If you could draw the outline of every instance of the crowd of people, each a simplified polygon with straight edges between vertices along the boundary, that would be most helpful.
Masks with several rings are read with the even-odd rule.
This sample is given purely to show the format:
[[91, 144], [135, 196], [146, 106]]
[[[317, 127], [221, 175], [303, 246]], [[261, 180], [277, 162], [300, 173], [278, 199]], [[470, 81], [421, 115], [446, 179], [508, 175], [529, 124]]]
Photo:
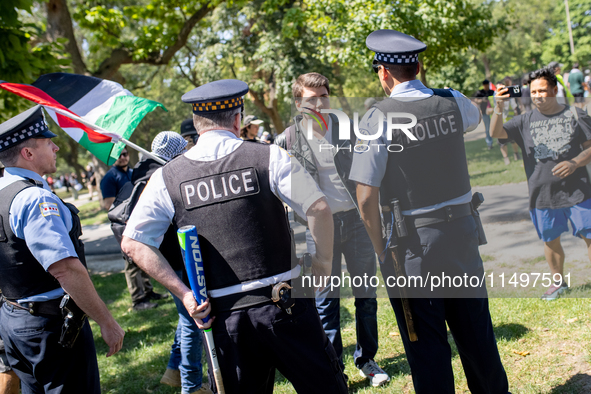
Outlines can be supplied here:
[[[586, 241], [591, 256], [591, 187], [585, 165], [591, 162], [591, 118], [582, 108], [585, 86], [583, 72], [570, 71], [564, 90], [571, 92], [576, 105], [557, 100], [561, 80], [552, 66], [529, 73], [520, 101], [509, 93], [510, 78], [496, 85], [495, 95], [486, 79], [477, 94], [477, 105], [453, 89], [430, 89], [416, 79], [422, 69], [418, 55], [428, 47], [415, 38], [394, 30], [378, 30], [367, 36], [366, 46], [375, 53], [372, 68], [387, 98], [366, 101], [366, 112], [358, 126], [359, 133], [342, 134], [342, 120], [330, 110], [330, 79], [314, 71], [298, 76], [291, 89], [298, 113], [292, 124], [276, 138], [261, 129], [262, 120], [253, 115], [242, 117], [248, 84], [234, 79], [210, 82], [186, 93], [181, 100], [191, 105], [193, 116], [182, 123], [181, 132], [163, 131], [152, 140], [151, 153], [131, 168], [126, 147], [100, 183], [104, 206], [114, 218], [116, 207], [129, 208], [124, 219], [112, 219], [112, 229], [121, 246], [126, 266], [125, 273], [134, 311], [156, 308], [154, 301], [169, 296], [153, 292], [152, 278], [169, 289], [178, 311], [178, 323], [162, 383], [181, 388], [182, 393], [272, 393], [276, 369], [301, 393], [348, 393], [348, 376], [344, 373], [339, 294], [325, 279], [341, 275], [343, 257], [350, 277], [376, 276], [378, 263], [383, 279], [444, 275], [484, 275], [479, 249], [485, 238], [470, 183], [463, 136], [484, 121], [489, 150], [497, 137], [507, 164], [507, 146], [512, 143], [515, 161], [523, 159], [530, 192], [530, 212], [555, 281], [541, 298], [553, 301], [569, 288], [562, 279], [565, 257], [559, 240], [571, 221], [573, 233]], [[52, 193], [48, 176], [56, 171], [56, 146], [38, 105], [0, 125], [0, 161], [7, 167], [0, 181], [0, 198], [10, 203], [0, 206], [0, 287], [4, 296], [0, 316], [0, 332], [5, 349], [0, 372], [13, 387], [18, 376], [24, 393], [100, 393], [100, 378], [89, 318], [96, 320], [111, 357], [122, 349], [125, 334], [96, 292], [87, 272], [77, 210]], [[411, 371], [414, 390], [418, 393], [455, 393], [448, 327], [456, 344], [470, 391], [508, 394], [509, 384], [494, 336], [485, 283], [468, 288], [413, 289], [388, 285], [387, 290]], [[353, 358], [359, 373], [374, 387], [387, 385], [391, 377], [374, 361], [379, 347], [376, 286], [366, 283], [354, 287], [356, 343]], [[202, 261], [208, 299], [198, 304], [190, 286], [175, 232], [186, 226], [196, 226], [201, 249], [193, 258]], [[306, 226], [306, 254], [296, 257], [285, 204], [293, 210], [296, 221]], [[208, 383], [202, 382], [202, 331], [211, 329], [216, 349], [205, 347], [211, 363], [218, 362], [222, 381], [208, 367]], [[89, 188], [97, 186], [91, 165], [83, 175]], [[305, 270], [311, 269], [313, 286], [306, 286]]]

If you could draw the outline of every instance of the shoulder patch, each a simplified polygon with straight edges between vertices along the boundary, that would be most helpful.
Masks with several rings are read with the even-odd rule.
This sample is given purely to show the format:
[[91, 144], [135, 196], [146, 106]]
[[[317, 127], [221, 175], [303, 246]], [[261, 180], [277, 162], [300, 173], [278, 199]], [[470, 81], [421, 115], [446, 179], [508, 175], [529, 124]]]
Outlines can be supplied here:
[[45, 202], [39, 204], [42, 216], [46, 217], [50, 215], [60, 216], [60, 215], [57, 203]]

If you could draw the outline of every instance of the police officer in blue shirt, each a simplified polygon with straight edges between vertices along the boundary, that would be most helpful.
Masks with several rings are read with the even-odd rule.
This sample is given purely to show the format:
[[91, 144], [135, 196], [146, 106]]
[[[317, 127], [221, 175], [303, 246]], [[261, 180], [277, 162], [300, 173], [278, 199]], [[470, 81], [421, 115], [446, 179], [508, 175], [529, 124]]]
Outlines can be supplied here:
[[[366, 114], [358, 129], [368, 137], [357, 142], [350, 178], [358, 183], [357, 194], [362, 217], [379, 258], [384, 279], [401, 277], [395, 270], [390, 247], [394, 238], [400, 251], [402, 268], [408, 277], [427, 278], [431, 275], [482, 275], [484, 271], [478, 249], [478, 229], [471, 203], [472, 198], [462, 133], [474, 129], [480, 121], [480, 111], [460, 93], [450, 89], [429, 89], [415, 78], [420, 70], [418, 55], [427, 48], [425, 44], [405, 34], [391, 30], [378, 30], [367, 36], [367, 48], [375, 52], [373, 67], [388, 98], [376, 104]], [[436, 292], [388, 286], [388, 290], [412, 373], [416, 393], [455, 393], [446, 323], [454, 337], [471, 393], [508, 393], [508, 382], [496, 345], [485, 288], [446, 288]], [[407, 327], [402, 298], [405, 290], [415, 298], [407, 299], [416, 338]], [[389, 242], [382, 238], [381, 205], [386, 228], [394, 228], [394, 237], [389, 237]], [[403, 218], [395, 222], [394, 205], [401, 207]]]
[[[248, 91], [248, 84], [237, 80], [223, 80], [206, 84], [185, 94], [182, 100], [192, 104], [195, 126], [200, 135], [198, 144], [189, 151], [173, 160], [153, 174], [127, 224], [122, 244], [123, 250], [147, 272], [179, 297], [200, 328], [206, 329], [211, 326], [225, 390], [229, 393], [267, 393], [273, 391], [275, 369], [279, 370], [300, 393], [347, 393], [346, 383], [334, 349], [324, 332], [312, 300], [299, 298], [276, 303], [272, 299], [273, 289], [284, 288], [299, 272], [299, 266], [292, 267], [293, 254], [288, 223], [282, 200], [308, 220], [317, 251], [312, 257], [312, 268], [320, 275], [330, 275], [332, 255], [333, 229], [332, 215], [325, 198], [307, 172], [297, 163], [292, 163], [287, 152], [275, 145], [247, 143], [239, 138], [243, 98]], [[209, 300], [198, 306], [191, 292], [175, 274], [157, 249], [166, 230], [172, 221], [177, 226], [194, 225], [199, 235]], [[205, 324], [201, 321], [211, 310], [214, 320]], [[305, 193], [299, 193], [291, 188], [295, 180]]]
[[[59, 149], [50, 139], [57, 136], [48, 130], [41, 108], [37, 106], [0, 125], [0, 161], [6, 166], [5, 175], [0, 181], [0, 199], [3, 203], [0, 208], [0, 287], [6, 300], [0, 314], [0, 334], [3, 338], [9, 363], [22, 382], [24, 393], [100, 393], [99, 374], [92, 332], [84, 313], [95, 320], [101, 329], [102, 336], [109, 347], [108, 357], [121, 350], [124, 333], [96, 292], [85, 266], [83, 246], [79, 238], [81, 229], [75, 206], [64, 203], [52, 192], [42, 176], [56, 171], [56, 153]], [[77, 312], [68, 321], [70, 329], [64, 337], [60, 338], [65, 322], [60, 305]], [[77, 321], [81, 328], [77, 337], [70, 336]]]

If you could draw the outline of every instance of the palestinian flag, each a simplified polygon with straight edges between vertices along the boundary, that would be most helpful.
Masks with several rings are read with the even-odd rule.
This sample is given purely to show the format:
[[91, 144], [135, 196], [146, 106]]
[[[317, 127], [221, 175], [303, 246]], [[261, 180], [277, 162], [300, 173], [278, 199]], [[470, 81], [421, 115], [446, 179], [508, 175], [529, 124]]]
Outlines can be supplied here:
[[[166, 110], [162, 104], [154, 101], [134, 96], [119, 84], [111, 81], [82, 75], [61, 73], [45, 74], [35, 81], [32, 86], [2, 82], [0, 87], [44, 106], [49, 115], [66, 133], [107, 165], [112, 165], [118, 158], [125, 144], [117, 141], [121, 138], [128, 139], [146, 114], [159, 107]], [[76, 121], [78, 117], [82, 119], [83, 123]]]

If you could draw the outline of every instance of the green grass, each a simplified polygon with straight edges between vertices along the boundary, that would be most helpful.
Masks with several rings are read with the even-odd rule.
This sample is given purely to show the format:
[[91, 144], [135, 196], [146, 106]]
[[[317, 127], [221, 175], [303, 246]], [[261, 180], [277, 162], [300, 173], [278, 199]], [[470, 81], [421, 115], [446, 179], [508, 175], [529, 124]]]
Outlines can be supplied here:
[[80, 219], [83, 226], [91, 225], [95, 225], [109, 222], [106, 211], [101, 208], [99, 201], [92, 201], [85, 204], [78, 206]]
[[[522, 299], [490, 299], [490, 308], [499, 351], [509, 379], [510, 388], [513, 393], [535, 394], [540, 393], [578, 393], [591, 392], [591, 321], [591, 300], [579, 298], [565, 298], [550, 302], [544, 302], [536, 298]], [[159, 301], [159, 308], [138, 313], [130, 311], [130, 300], [123, 274], [113, 274], [104, 276], [93, 275], [93, 281], [100, 295], [126, 332], [124, 346], [121, 352], [108, 359], [104, 356], [107, 350], [96, 324], [92, 323], [97, 350], [103, 392], [126, 394], [153, 393], [167, 394], [180, 393], [180, 389], [172, 388], [158, 383], [165, 370], [177, 322], [177, 312], [171, 299]], [[384, 387], [372, 388], [359, 374], [353, 363], [353, 353], [355, 349], [354, 299], [341, 299], [341, 322], [346, 370], [349, 377], [349, 393], [413, 393], [410, 370], [400, 337], [394, 315], [388, 299], [379, 298], [378, 321], [380, 345], [376, 360], [392, 377], [392, 381]], [[457, 393], [469, 393], [468, 388], [456, 347], [450, 334], [449, 339], [452, 350], [452, 362]], [[293, 386], [277, 373], [274, 393], [282, 394], [295, 393]], [[160, 286], [156, 285], [158, 292], [166, 291]]]
[[465, 143], [469, 174], [470, 174], [470, 181], [472, 186], [481, 186], [500, 185], [508, 183], [518, 183], [526, 180], [524, 168], [522, 161], [514, 161], [512, 146], [509, 146], [508, 151], [509, 157], [511, 161], [510, 165], [505, 165], [499, 148], [496, 141], [492, 150], [488, 150], [484, 139], [469, 142]]

